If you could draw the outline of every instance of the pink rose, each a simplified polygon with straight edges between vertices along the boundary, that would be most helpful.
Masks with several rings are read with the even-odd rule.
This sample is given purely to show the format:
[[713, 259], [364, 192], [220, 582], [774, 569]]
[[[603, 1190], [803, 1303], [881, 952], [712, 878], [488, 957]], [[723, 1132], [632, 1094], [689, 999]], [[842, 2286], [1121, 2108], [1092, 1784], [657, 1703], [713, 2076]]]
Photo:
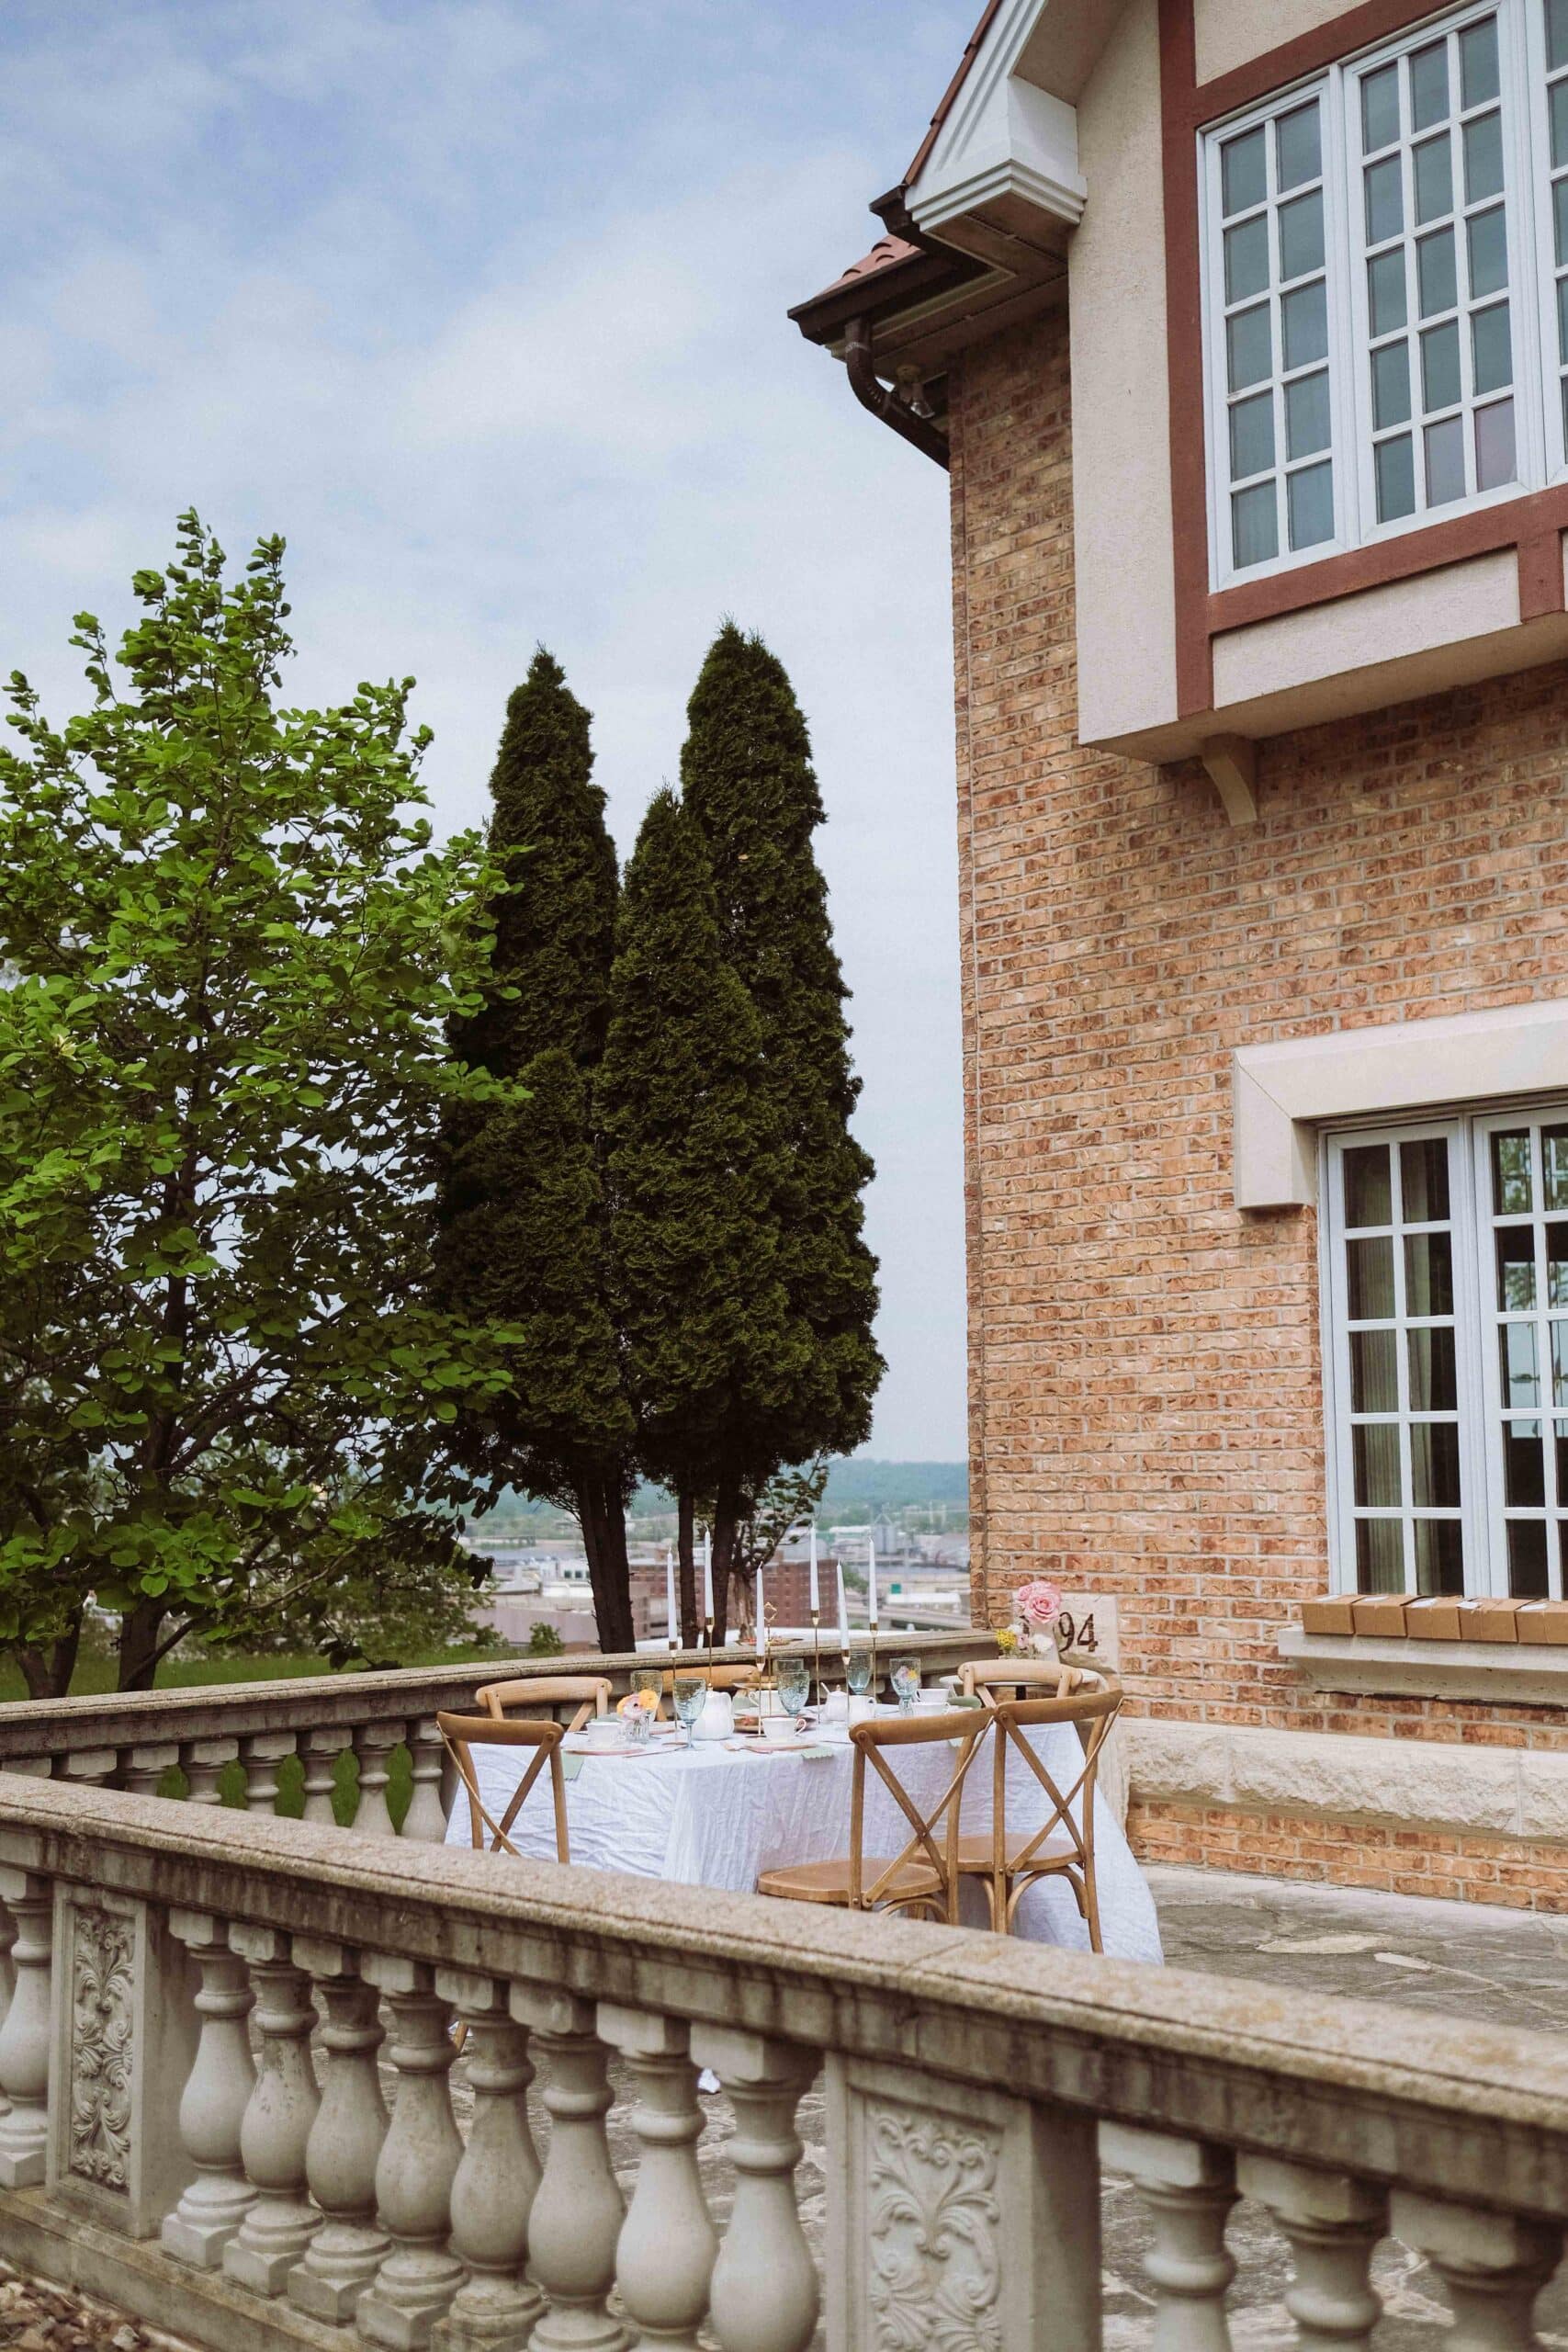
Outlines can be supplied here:
[[1042, 1631], [1049, 1629], [1062, 1613], [1063, 1599], [1060, 1587], [1047, 1578], [1036, 1578], [1025, 1583], [1017, 1589], [1014, 1597], [1020, 1614], [1026, 1624]]

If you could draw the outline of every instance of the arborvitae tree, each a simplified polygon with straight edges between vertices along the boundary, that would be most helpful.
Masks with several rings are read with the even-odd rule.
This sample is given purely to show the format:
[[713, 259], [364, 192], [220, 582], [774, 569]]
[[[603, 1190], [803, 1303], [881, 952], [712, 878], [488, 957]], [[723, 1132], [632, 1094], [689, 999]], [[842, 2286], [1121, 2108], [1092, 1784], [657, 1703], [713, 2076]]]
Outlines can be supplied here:
[[697, 1636], [691, 1544], [691, 1498], [716, 1493], [729, 1464], [750, 1461], [809, 1369], [799, 1360], [806, 1343], [779, 1272], [785, 1248], [775, 1207], [782, 1183], [761, 1068], [761, 1026], [746, 990], [722, 952], [716, 906], [700, 836], [673, 794], [663, 790], [652, 800], [625, 879], [615, 959], [612, 1019], [599, 1077], [598, 1113], [612, 1206], [613, 1313], [626, 1346], [626, 1381], [639, 1421], [641, 1462], [681, 1497], [682, 1620], [688, 1642]]
[[453, 1447], [470, 1472], [556, 1502], [580, 1518], [602, 1648], [615, 1652], [634, 1647], [625, 1525], [635, 1434], [607, 1296], [605, 1203], [591, 1114], [592, 1089], [605, 1038], [617, 889], [615, 854], [604, 821], [604, 795], [592, 782], [588, 714], [568, 690], [560, 666], [541, 649], [512, 698], [491, 782], [491, 852], [507, 884], [495, 905], [491, 984], [482, 1011], [452, 1027], [452, 1048], [462, 1061], [525, 1086], [531, 1100], [490, 1114], [466, 1113], [448, 1128], [440, 1195], [439, 1281], [444, 1295], [512, 1331], [505, 1356], [512, 1393], [460, 1422]]
[[[685, 806], [703, 834], [716, 895], [724, 955], [749, 991], [760, 1026], [761, 1080], [756, 1103], [773, 1133], [773, 1212], [780, 1237], [777, 1270], [787, 1297], [793, 1376], [752, 1463], [733, 1465], [729, 1484], [747, 1502], [779, 1467], [855, 1449], [869, 1434], [873, 1399], [885, 1367], [872, 1333], [878, 1300], [875, 1261], [864, 1240], [863, 1193], [874, 1170], [848, 1126], [861, 1085], [851, 1070], [845, 988], [831, 935], [825, 883], [812, 850], [812, 833], [825, 817], [804, 718], [784, 667], [761, 640], [727, 622], [710, 649], [691, 700], [681, 770]], [[722, 1480], [716, 1513], [716, 1556], [728, 1537]]]

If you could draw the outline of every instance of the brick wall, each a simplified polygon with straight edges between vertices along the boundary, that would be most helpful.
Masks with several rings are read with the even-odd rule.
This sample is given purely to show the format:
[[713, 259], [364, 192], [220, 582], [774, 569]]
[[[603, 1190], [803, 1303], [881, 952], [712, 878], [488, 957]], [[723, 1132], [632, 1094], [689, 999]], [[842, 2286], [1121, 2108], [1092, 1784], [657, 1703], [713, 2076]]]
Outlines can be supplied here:
[[[967, 354], [952, 377], [956, 662], [976, 1601], [994, 1622], [1019, 1576], [1043, 1571], [1121, 1595], [1123, 1664], [1134, 1704], [1154, 1713], [1278, 1727], [1568, 1747], [1568, 1721], [1545, 1709], [1314, 1697], [1274, 1655], [1277, 1627], [1327, 1579], [1314, 1216], [1237, 1213], [1230, 1195], [1230, 1052], [1244, 1042], [1495, 1006], [1568, 987], [1568, 670], [1555, 666], [1260, 745], [1258, 825], [1233, 831], [1198, 763], [1156, 769], [1076, 747], [1069, 397], [1066, 318], [1055, 315]], [[1281, 1867], [1404, 1883], [1410, 1858], [1368, 1832], [1317, 1840], [1301, 1825], [1259, 1828]], [[1533, 1901], [1532, 1873], [1568, 1884], [1568, 1852], [1477, 1842], [1438, 1873], [1465, 1891]], [[1207, 1836], [1201, 1820], [1149, 1815], [1139, 1829], [1151, 1853]]]

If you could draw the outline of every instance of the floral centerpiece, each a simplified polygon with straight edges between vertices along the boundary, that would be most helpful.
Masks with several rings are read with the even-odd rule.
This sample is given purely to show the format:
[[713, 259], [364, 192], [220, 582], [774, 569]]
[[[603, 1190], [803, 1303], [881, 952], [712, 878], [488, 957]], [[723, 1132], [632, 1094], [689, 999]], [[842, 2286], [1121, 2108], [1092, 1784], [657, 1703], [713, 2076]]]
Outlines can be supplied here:
[[1013, 1598], [1021, 1638], [1037, 1655], [1050, 1657], [1058, 1653], [1055, 1628], [1063, 1612], [1063, 1598], [1060, 1588], [1051, 1579], [1041, 1577], [1029, 1580], [1017, 1589]]
[[621, 1717], [626, 1737], [638, 1743], [649, 1737], [660, 1706], [660, 1695], [652, 1690], [644, 1690], [627, 1695], [617, 1702], [616, 1713]]

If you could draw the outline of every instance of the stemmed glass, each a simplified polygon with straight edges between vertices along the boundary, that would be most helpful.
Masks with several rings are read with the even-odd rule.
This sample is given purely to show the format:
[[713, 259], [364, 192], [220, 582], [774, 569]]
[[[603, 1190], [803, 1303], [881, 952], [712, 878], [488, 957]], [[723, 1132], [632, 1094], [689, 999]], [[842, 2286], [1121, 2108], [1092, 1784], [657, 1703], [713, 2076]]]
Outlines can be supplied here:
[[797, 1719], [807, 1704], [810, 1688], [810, 1677], [807, 1662], [802, 1657], [786, 1657], [779, 1660], [777, 1668], [777, 1687], [784, 1713]]
[[[635, 1694], [649, 1694], [657, 1702], [661, 1702], [663, 1688], [663, 1671], [656, 1668], [633, 1669], [630, 1678], [630, 1688]], [[656, 1717], [656, 1711], [649, 1708], [649, 1713]]]
[[863, 1696], [868, 1689], [872, 1680], [874, 1667], [873, 1652], [867, 1646], [851, 1647], [846, 1656], [846, 1686], [852, 1696]]
[[902, 1716], [912, 1714], [920, 1687], [919, 1670], [917, 1659], [905, 1657], [892, 1663], [890, 1680]]
[[701, 1715], [707, 1694], [705, 1682], [700, 1675], [677, 1675], [673, 1680], [673, 1706], [677, 1720], [685, 1731], [687, 1747], [692, 1744], [694, 1724]]

